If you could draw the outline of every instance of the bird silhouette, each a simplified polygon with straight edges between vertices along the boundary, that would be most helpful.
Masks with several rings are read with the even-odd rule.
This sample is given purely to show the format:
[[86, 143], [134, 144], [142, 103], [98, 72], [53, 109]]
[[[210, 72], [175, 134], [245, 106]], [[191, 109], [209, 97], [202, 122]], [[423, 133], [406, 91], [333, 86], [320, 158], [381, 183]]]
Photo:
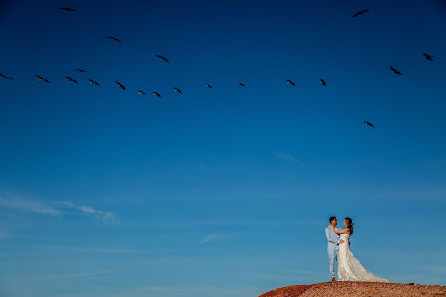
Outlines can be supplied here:
[[78, 84], [78, 81], [68, 76], [65, 76], [65, 78], [67, 78], [70, 82], [74, 82], [74, 83]]
[[391, 72], [392, 70], [395, 74], [399, 75], [402, 75], [402, 73], [390, 65], [390, 66]]
[[63, 7], [65, 8], [60, 8], [58, 9], [63, 10], [67, 12], [75, 12], [76, 10], [72, 8], [70, 8], [66, 7], [68, 8]]
[[73, 70], [81, 73], [83, 73], [88, 72], [86, 70], [78, 68], [79, 69], [75, 69]]
[[96, 86], [100, 86], [100, 84], [96, 81], [91, 79], [87, 79], [90, 81], [90, 84], [95, 84]]
[[169, 63], [169, 60], [164, 56], [163, 56], [156, 54], [156, 58], [157, 57], [163, 60], [168, 63]]
[[326, 86], [326, 83], [324, 79], [320, 79], [320, 83], [324, 86]]
[[116, 81], [115, 82], [118, 86], [120, 88], [123, 90], [126, 90], [125, 86], [120, 83], [121, 82]]
[[213, 88], [212, 85], [208, 84], [205, 84], [205, 86], [209, 88]]
[[117, 42], [121, 43], [121, 40], [113, 36], [104, 36], [107, 38]]
[[426, 53], [423, 53], [423, 55], [427, 60], [432, 61], [434, 60], [432, 58], [434, 57]]
[[160, 98], [161, 98], [161, 96], [158, 92], [154, 91], [153, 94]]
[[50, 83], [50, 81], [43, 77], [39, 75], [33, 75], [39, 79], [39, 81], [43, 81], [47, 83]]
[[293, 81], [289, 80], [287, 80], [287, 84], [289, 84], [293, 86], [295, 86], [295, 83]]
[[8, 76], [1, 73], [0, 72], [0, 77], [5, 79], [12, 80], [13, 80], [13, 78]]
[[138, 90], [138, 94], [141, 95], [146, 95], [146, 92], [142, 91], [143, 90]]
[[243, 86], [243, 87], [247, 86], [243, 83], [239, 82], [236, 84], [239, 86]]
[[374, 126], [371, 122], [365, 121], [363, 121], [366, 125], [370, 127], [374, 127]]
[[179, 93], [182, 94], [182, 91], [179, 89], [175, 87], [174, 86], [174, 91]]
[[365, 13], [369, 11], [368, 9], [364, 9], [366, 10], [361, 10], [355, 13], [352, 17], [356, 17]]

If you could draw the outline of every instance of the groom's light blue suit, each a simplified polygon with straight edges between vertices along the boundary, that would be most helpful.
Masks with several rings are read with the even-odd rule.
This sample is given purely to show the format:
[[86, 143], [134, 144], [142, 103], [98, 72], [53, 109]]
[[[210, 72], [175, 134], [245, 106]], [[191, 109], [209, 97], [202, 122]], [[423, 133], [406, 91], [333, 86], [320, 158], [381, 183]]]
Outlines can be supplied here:
[[337, 259], [337, 256], [339, 247], [339, 243], [340, 239], [339, 240], [339, 235], [334, 232], [334, 231], [327, 227], [325, 230], [326, 237], [328, 242], [327, 249], [329, 260], [329, 265], [330, 275], [333, 279], [335, 276], [334, 263]]

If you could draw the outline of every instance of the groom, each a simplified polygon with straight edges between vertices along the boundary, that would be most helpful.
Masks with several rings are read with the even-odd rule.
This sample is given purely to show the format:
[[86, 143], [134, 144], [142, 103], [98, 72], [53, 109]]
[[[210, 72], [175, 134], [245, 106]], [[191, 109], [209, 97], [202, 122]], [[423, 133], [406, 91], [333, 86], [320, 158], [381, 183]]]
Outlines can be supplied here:
[[[332, 230], [328, 227], [326, 229], [325, 227], [325, 232], [328, 243], [327, 249], [329, 261], [329, 267], [331, 279], [332, 281], [336, 281], [335, 276], [334, 262], [338, 259], [337, 258], [338, 250], [339, 246], [337, 246], [345, 241], [339, 239], [339, 235], [337, 234]], [[329, 218], [330, 225], [332, 225], [336, 230], [337, 221], [336, 217], [333, 216]]]

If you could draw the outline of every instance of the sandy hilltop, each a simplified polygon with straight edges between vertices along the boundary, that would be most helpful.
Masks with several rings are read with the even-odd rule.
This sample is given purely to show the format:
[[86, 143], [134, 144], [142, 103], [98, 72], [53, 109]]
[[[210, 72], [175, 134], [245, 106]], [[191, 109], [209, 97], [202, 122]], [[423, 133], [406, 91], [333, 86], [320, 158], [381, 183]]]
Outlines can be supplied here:
[[446, 297], [446, 286], [432, 285], [422, 285], [410, 283], [409, 284], [393, 283], [349, 282], [345, 281], [338, 282], [331, 282], [319, 283], [311, 285], [295, 285], [278, 288], [260, 295], [258, 297], [337, 297], [341, 296], [356, 297], [416, 297], [422, 296], [425, 297], [444, 296]]

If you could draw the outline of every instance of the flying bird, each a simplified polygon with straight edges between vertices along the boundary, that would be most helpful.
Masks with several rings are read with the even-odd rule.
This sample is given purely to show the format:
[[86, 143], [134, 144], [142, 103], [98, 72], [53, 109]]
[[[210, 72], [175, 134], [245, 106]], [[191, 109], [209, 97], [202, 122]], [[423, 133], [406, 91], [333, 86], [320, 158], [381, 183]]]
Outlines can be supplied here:
[[364, 9], [366, 10], [361, 10], [355, 13], [352, 17], [356, 17], [365, 13], [369, 11], [368, 9]]
[[174, 86], [174, 91], [179, 93], [182, 94], [182, 91], [179, 89], [175, 87]]
[[154, 91], [153, 94], [160, 98], [161, 98], [161, 96], [158, 92]]
[[138, 90], [138, 94], [141, 95], [146, 95], [146, 92], [142, 91], [143, 90]]
[[39, 75], [33, 75], [39, 79], [39, 81], [43, 81], [47, 83], [50, 83], [50, 81], [49, 81], [45, 78]]
[[434, 58], [430, 55], [426, 53], [423, 53], [423, 55], [427, 60], [432, 61], [434, 60], [431, 58]]
[[1, 73], [0, 72], [0, 77], [6, 79], [13, 80], [13, 78], [8, 76]]
[[117, 42], [121, 43], [121, 40], [113, 36], [105, 36], [105, 37]]
[[293, 86], [295, 86], [295, 83], [293, 81], [289, 80], [287, 80], [287, 84], [289, 84]]
[[87, 79], [90, 81], [90, 84], [95, 84], [96, 86], [100, 86], [100, 84], [96, 81], [91, 79]]
[[326, 86], [326, 83], [324, 79], [320, 79], [320, 83], [324, 86]]
[[68, 76], [65, 76], [65, 78], [67, 78], [70, 82], [74, 82], [74, 83], [78, 84], [78, 81]]
[[156, 58], [157, 57], [163, 60], [168, 63], [169, 63], [169, 60], [164, 56], [163, 56], [156, 54]]
[[121, 82], [116, 81], [115, 82], [118, 86], [120, 88], [123, 90], [126, 90], [125, 86], [120, 83]]
[[243, 83], [239, 82], [236, 84], [239, 86], [243, 86], [243, 87], [247, 86]]
[[374, 127], [374, 126], [371, 122], [365, 121], [363, 121], [366, 125], [370, 127]]
[[88, 72], [86, 70], [78, 68], [79, 69], [75, 69], [73, 70], [81, 73], [83, 73]]
[[58, 9], [63, 10], [67, 12], [75, 12], [76, 10], [72, 8], [60, 8]]
[[391, 72], [392, 70], [395, 74], [399, 75], [402, 75], [402, 73], [390, 65], [390, 66]]
[[208, 84], [205, 84], [206, 87], [211, 88], [212, 88], [212, 85]]

